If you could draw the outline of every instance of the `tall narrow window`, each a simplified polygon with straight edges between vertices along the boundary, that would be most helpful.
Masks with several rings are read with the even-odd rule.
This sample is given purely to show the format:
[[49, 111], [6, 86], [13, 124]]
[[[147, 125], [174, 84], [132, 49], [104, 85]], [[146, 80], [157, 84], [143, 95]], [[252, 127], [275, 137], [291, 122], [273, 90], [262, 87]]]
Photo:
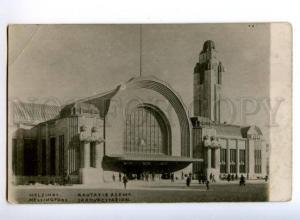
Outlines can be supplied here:
[[91, 142], [90, 145], [90, 167], [96, 167], [96, 146], [95, 142]]
[[262, 160], [261, 155], [261, 150], [256, 150], [254, 151], [255, 163], [255, 173], [261, 173], [261, 158]]
[[220, 149], [220, 173], [226, 173], [226, 167], [227, 159], [226, 155], [227, 149]]
[[239, 171], [240, 173], [244, 173], [246, 172], [245, 167], [245, 160], [246, 156], [245, 155], [246, 151], [244, 149], [240, 149], [239, 152]]
[[64, 135], [60, 135], [59, 138], [59, 173], [60, 175], [64, 175]]
[[50, 158], [49, 156], [50, 160], [50, 170], [49, 174], [53, 176], [57, 173], [55, 172], [56, 164], [56, 146], [55, 141], [56, 143], [56, 139], [57, 138], [54, 137], [50, 138]]
[[211, 149], [211, 168], [215, 168], [215, 158], [216, 160], [215, 155], [215, 149]]
[[237, 159], [236, 155], [236, 151], [238, 150], [234, 149], [230, 149], [230, 173], [236, 173], [236, 157]]
[[23, 154], [24, 162], [23, 166], [24, 170], [24, 175], [27, 176], [35, 176], [37, 173], [37, 150], [36, 141], [34, 140], [28, 139], [24, 139], [24, 156]]
[[46, 140], [44, 139], [42, 139], [41, 154], [42, 154], [41, 157], [42, 155], [41, 161], [42, 159], [42, 168], [41, 172], [42, 170], [42, 175], [45, 176], [46, 174], [46, 161], [47, 163], [46, 158]]

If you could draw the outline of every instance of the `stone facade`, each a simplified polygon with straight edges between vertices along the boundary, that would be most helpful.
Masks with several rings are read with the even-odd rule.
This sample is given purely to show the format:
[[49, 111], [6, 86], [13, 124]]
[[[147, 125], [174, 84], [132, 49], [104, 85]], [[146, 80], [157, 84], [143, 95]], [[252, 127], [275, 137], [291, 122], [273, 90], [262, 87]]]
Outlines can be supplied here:
[[69, 104], [60, 108], [53, 106], [39, 105], [20, 103], [10, 103], [9, 124], [9, 130], [8, 153], [11, 157], [9, 181], [18, 184], [24, 184], [32, 182], [66, 184], [100, 184], [104, 181], [110, 180], [119, 173], [134, 174], [138, 177], [147, 174], [155, 174], [162, 175], [174, 173], [175, 177], [182, 178], [184, 174], [192, 174], [197, 179], [199, 175], [214, 176], [217, 181], [229, 174], [237, 176], [243, 175], [249, 178], [259, 178], [268, 175], [267, 163], [269, 155], [261, 130], [256, 126], [242, 126], [221, 124], [221, 108], [220, 104], [222, 83], [223, 65], [217, 58], [214, 41], [205, 42], [194, 71], [194, 117], [189, 117], [185, 106], [180, 98], [168, 84], [153, 77], [139, 77], [131, 79], [108, 92], [85, 98]]
[[220, 102], [222, 97], [222, 78], [225, 70], [223, 65], [217, 56], [216, 47], [214, 41], [208, 40], [204, 44], [199, 56], [199, 60], [196, 64], [194, 71], [194, 117], [191, 118], [193, 126], [193, 149], [194, 157], [204, 158], [204, 163], [195, 163], [193, 167], [193, 173], [197, 175], [204, 175], [208, 176], [213, 175], [218, 179], [229, 174], [239, 176], [243, 174], [249, 178], [255, 178], [264, 177], [268, 174], [266, 169], [269, 153], [261, 131], [257, 126], [239, 126], [235, 125], [221, 124], [221, 113], [222, 111]]
[[[179, 171], [187, 167], [191, 162], [202, 161], [202, 158], [192, 159], [191, 130], [191, 124], [184, 105], [180, 99], [169, 85], [152, 77], [141, 77], [129, 80], [126, 84], [117, 86], [114, 90], [78, 101], [64, 106], [55, 117], [22, 130], [17, 129], [13, 137], [13, 142], [18, 143], [12, 146], [13, 151], [17, 153], [13, 157], [12, 162], [19, 164], [20, 171], [13, 170], [16, 185], [32, 181], [45, 183], [100, 184], [104, 181], [111, 180], [113, 175], [118, 176], [119, 173], [133, 174], [139, 176], [146, 173], [151, 174], [163, 174], [174, 172], [181, 175]], [[27, 149], [25, 152], [18, 149]], [[21, 158], [20, 162], [16, 159]]]
[[216, 180], [226, 178], [228, 174], [240, 177], [242, 175], [250, 179], [264, 178], [268, 174], [267, 170], [269, 153], [262, 134], [259, 128], [255, 126], [250, 126], [244, 127], [235, 125], [219, 124], [214, 123], [211, 121], [209, 122], [201, 117], [192, 117], [193, 129], [193, 158], [204, 158], [204, 163], [199, 162], [193, 163], [193, 172], [196, 176], [201, 175], [205, 175], [207, 176], [214, 175]]

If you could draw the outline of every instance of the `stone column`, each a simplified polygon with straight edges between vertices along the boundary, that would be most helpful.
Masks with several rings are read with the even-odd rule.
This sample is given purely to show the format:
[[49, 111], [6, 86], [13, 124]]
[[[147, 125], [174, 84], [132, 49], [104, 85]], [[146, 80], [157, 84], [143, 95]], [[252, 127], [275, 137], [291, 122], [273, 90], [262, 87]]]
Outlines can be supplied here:
[[102, 165], [103, 158], [104, 154], [103, 143], [99, 141], [96, 141], [95, 150], [96, 158], [95, 156], [96, 162], [95, 160], [96, 164], [96, 168], [99, 175], [99, 183], [104, 182], [104, 173]]
[[86, 141], [85, 140], [83, 144], [84, 152], [84, 168], [89, 168], [90, 166], [90, 142]]
[[211, 169], [211, 149], [212, 148], [208, 147], [207, 152], [207, 169]]
[[87, 139], [81, 142], [82, 148], [81, 154], [81, 158], [84, 159], [81, 161], [80, 178], [80, 182], [83, 184], [88, 185], [95, 184], [99, 183], [99, 178], [100, 180], [98, 173], [96, 172], [96, 168], [90, 166], [91, 161], [90, 154], [91, 142], [90, 138], [87, 138]]
[[[83, 155], [81, 155], [83, 159], [82, 165], [80, 171], [80, 176], [82, 185], [83, 184], [93, 185], [102, 183], [103, 181], [103, 171], [102, 167], [103, 151], [103, 146], [102, 142], [104, 142], [96, 128], [94, 126], [91, 130], [91, 132], [87, 131], [86, 127], [82, 126], [81, 132], [79, 137], [82, 142], [82, 147], [83, 147], [82, 151]], [[91, 167], [91, 159], [90, 157], [91, 143], [95, 143], [95, 163], [96, 167]]]
[[216, 148], [215, 151], [215, 167], [218, 171], [219, 173], [220, 169], [220, 148]]
[[239, 174], [239, 167], [240, 163], [239, 158], [239, 152], [238, 141], [237, 143], [237, 148], [236, 149], [237, 153], [236, 156], [237, 154], [236, 161], [236, 173]]
[[96, 168], [101, 169], [102, 169], [102, 165], [103, 155], [104, 157], [103, 152], [103, 143], [101, 143], [97, 141], [95, 144], [97, 145], [95, 145], [96, 155]]

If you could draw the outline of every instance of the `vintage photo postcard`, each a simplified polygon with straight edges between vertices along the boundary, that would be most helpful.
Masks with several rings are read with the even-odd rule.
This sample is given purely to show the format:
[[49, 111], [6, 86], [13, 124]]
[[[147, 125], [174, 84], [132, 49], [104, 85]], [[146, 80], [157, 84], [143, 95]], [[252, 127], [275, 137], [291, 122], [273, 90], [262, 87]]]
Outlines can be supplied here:
[[199, 202], [226, 202], [287, 201], [291, 199], [292, 120], [291, 115], [292, 27], [286, 23], [243, 23], [239, 24], [178, 24], [46, 25], [8, 25], [7, 120], [7, 200], [12, 203], [42, 204], [47, 203], [80, 203]]

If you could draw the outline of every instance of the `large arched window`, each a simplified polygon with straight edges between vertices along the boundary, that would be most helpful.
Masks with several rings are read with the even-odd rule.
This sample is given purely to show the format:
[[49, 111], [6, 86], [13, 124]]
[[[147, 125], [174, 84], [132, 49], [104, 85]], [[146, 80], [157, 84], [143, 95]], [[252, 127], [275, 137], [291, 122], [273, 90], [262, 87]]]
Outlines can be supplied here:
[[171, 149], [170, 145], [171, 141], [171, 133], [170, 126], [164, 114], [156, 107], [146, 104], [148, 105], [141, 105], [136, 108], [127, 115], [126, 120], [125, 132], [124, 149], [126, 153], [133, 153], [156, 154], [171, 154]]

